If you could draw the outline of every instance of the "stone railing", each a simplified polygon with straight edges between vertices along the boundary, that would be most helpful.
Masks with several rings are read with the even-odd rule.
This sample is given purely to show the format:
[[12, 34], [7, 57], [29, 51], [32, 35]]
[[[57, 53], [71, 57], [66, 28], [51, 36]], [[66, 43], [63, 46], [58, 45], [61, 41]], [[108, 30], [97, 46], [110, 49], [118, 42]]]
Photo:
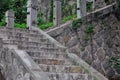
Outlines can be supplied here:
[[[108, 14], [112, 12], [113, 12], [114, 9], [112, 8], [116, 6], [116, 3], [112, 3], [112, 4], [106, 6], [102, 8], [96, 10], [89, 13], [87, 13], [86, 18], [87, 21], [90, 21], [95, 19], [98, 18], [104, 17], [104, 15]], [[65, 27], [71, 26], [72, 22], [73, 21], [69, 21], [59, 27], [57, 27], [53, 29], [46, 31], [46, 34], [47, 32], [50, 36], [59, 34], [63, 31]], [[91, 17], [92, 17], [92, 18], [91, 19]], [[53, 33], [54, 33], [54, 34], [53, 35]]]
[[60, 49], [60, 51], [65, 52], [67, 48], [59, 43], [59, 42], [54, 39], [45, 32], [36, 27], [33, 27], [30, 29], [34, 30], [38, 31], [38, 32], [48, 39], [49, 39], [50, 42], [54, 44], [54, 45]]
[[67, 52], [68, 56], [67, 55], [68, 59], [80, 66], [85, 72], [86, 70], [86, 74], [87, 73], [93, 77], [94, 79], [92, 80], [109, 80], [99, 72], [96, 70], [91, 66], [84, 61], [73, 53], [68, 53]]
[[1, 71], [6, 80], [49, 80], [46, 78], [48, 77], [44, 75], [39, 67], [31, 58], [25, 51], [22, 51], [17, 49], [16, 46], [2, 46], [2, 38], [0, 41], [1, 42], [0, 45], [0, 65]]

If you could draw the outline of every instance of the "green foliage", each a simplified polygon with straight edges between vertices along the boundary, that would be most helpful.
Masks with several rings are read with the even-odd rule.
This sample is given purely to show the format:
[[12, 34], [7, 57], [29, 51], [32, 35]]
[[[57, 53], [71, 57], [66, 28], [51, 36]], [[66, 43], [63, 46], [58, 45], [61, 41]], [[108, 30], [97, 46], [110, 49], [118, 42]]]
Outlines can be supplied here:
[[25, 23], [26, 21], [26, 13], [27, 15], [26, 4], [27, 0], [1, 0], [0, 3], [0, 14], [1, 12], [0, 19], [0, 23], [1, 21], [1, 20], [5, 14], [6, 11], [10, 9], [12, 9], [14, 11], [15, 15], [16, 19], [15, 17], [15, 22], [20, 23]]
[[69, 3], [69, 0], [61, 0], [62, 2], [62, 13], [63, 13], [62, 17], [64, 17], [72, 15], [72, 7]]
[[5, 19], [5, 15], [2, 20], [1, 18], [0, 26], [5, 26], [6, 24]]
[[76, 15], [71, 15], [73, 16], [68, 16], [64, 18], [63, 18], [62, 22], [65, 23], [67, 21], [72, 20], [76, 18]]
[[49, 21], [52, 22], [53, 22], [53, 0], [50, 0], [50, 14]]
[[39, 26], [40, 29], [44, 29], [43, 30], [53, 26], [53, 22], [49, 22], [51, 23], [47, 23]]
[[87, 11], [92, 11], [92, 6], [93, 2], [87, 2]]
[[120, 75], [120, 59], [116, 57], [111, 57], [109, 61], [110, 61], [112, 67], [113, 66], [116, 70]]
[[79, 27], [81, 25], [82, 21], [81, 19], [75, 19], [74, 21], [73, 19], [72, 25], [72, 29], [77, 29], [77, 27]]
[[6, 11], [9, 9], [10, 9], [10, 5], [12, 1], [13, 0], [0, 0], [0, 23], [1, 21], [1, 20], [4, 16]]
[[38, 25], [41, 25], [45, 23], [42, 18], [39, 17], [38, 20]]
[[25, 23], [19, 24], [20, 23], [16, 23], [14, 24], [15, 28], [19, 28], [26, 29], [26, 24]]
[[14, 0], [12, 1], [12, 5], [11, 9], [13, 9], [15, 13], [15, 18], [16, 16], [15, 21], [17, 23], [21, 23], [19, 24], [24, 23], [26, 22], [27, 8], [26, 6], [27, 0]]
[[88, 33], [92, 33], [94, 28], [92, 24], [91, 24], [86, 27], [86, 31], [84, 32]]

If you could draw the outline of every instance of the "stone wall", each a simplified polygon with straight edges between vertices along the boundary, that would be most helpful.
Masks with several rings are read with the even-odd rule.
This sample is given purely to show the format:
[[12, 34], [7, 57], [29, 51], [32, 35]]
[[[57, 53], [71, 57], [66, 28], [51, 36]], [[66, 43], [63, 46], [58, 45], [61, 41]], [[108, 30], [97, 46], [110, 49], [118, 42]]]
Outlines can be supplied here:
[[[120, 57], [119, 52], [120, 54], [120, 26], [119, 28], [120, 23], [112, 13], [111, 15], [107, 15], [107, 17], [104, 16], [104, 19], [97, 19], [94, 21], [90, 23], [86, 23], [81, 25], [77, 30], [78, 31], [74, 31], [71, 27], [71, 24], [69, 23], [64, 26], [63, 26], [60, 28], [58, 28], [48, 31], [49, 36], [50, 35], [62, 44], [68, 47], [69, 52], [77, 54], [80, 57], [95, 68], [96, 69], [104, 75], [110, 78], [116, 74], [118, 74], [118, 70], [117, 70], [111, 66], [109, 61], [111, 58], [112, 57]], [[93, 27], [93, 32], [89, 34], [86, 31], [87, 27], [91, 26], [91, 23], [94, 28]]]

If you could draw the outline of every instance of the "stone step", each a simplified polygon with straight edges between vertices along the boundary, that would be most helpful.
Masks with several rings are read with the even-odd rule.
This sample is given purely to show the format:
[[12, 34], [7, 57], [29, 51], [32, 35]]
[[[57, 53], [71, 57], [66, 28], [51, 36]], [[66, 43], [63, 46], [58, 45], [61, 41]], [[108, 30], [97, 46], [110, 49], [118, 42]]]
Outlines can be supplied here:
[[54, 65], [61, 65], [65, 64], [65, 60], [61, 59], [56, 59], [58, 58], [52, 59], [53, 58], [49, 59], [45, 59], [37, 58], [32, 57], [32, 58], [37, 64], [41, 64]]
[[50, 47], [40, 47], [39, 45], [39, 47], [27, 46], [29, 47], [19, 46], [17, 47], [21, 50], [26, 50], [24, 51], [28, 50], [26, 51], [30, 50], [34, 50], [47, 52], [60, 52], [58, 48]]
[[55, 51], [59, 52], [59, 48], [51, 47], [41, 47], [41, 50], [46, 51], [52, 52]]
[[47, 47], [45, 46], [51, 46], [52, 45], [53, 47], [53, 44], [46, 42], [48, 41], [44, 42], [40, 42], [39, 40], [39, 42], [33, 41], [28, 41], [16, 40], [9, 40], [3, 39], [3, 43], [6, 44], [13, 44], [23, 46], [27, 46], [25, 45], [30, 46], [37, 46], [35, 47], [39, 46], [38, 47], [43, 46]]
[[91, 75], [78, 73], [56, 73], [46, 72], [46, 75], [50, 77], [48, 78], [51, 80], [93, 80]]
[[[25, 48], [29, 47], [27, 48], [32, 47], [40, 48], [45, 47], [53, 48], [57, 48], [59, 47], [55, 47], [54, 44], [50, 43], [42, 43], [44, 42], [38, 43], [30, 41], [27, 42], [23, 42], [23, 44], [20, 44], [17, 46]], [[29, 51], [29, 50], [28, 49], [28, 51]]]
[[48, 57], [55, 58], [66, 58], [67, 54], [63, 53], [54, 53], [53, 51], [53, 53], [41, 51], [39, 52], [34, 52], [36, 51], [32, 52], [29, 52], [27, 51], [28, 54], [33, 57], [37, 57], [50, 58]]
[[0, 31], [4, 31], [8, 32], [12, 31], [10, 32], [16, 32], [25, 33], [38, 34], [39, 32], [35, 30], [22, 29], [13, 28], [1, 27], [0, 26]]
[[0, 34], [4, 35], [5, 36], [9, 36], [13, 35], [13, 36], [26, 37], [39, 38], [43, 38], [43, 35], [38, 33], [33, 33], [25, 32], [21, 32], [15, 31], [17, 32], [11, 31], [0, 30]]
[[40, 68], [45, 72], [54, 72], [58, 73], [56, 72], [61, 73], [83, 73], [83, 72], [80, 66], [66, 65], [51, 65], [39, 64]]
[[58, 52], [60, 53], [56, 52], [47, 52], [35, 50], [36, 51], [31, 50], [27, 50], [25, 51], [31, 54], [33, 53], [38, 54], [49, 54], [47, 55], [52, 54], [60, 54], [65, 55], [63, 54], [67, 55], [66, 54], [65, 52]]
[[46, 38], [41, 37], [43, 38], [39, 37], [39, 38], [30, 37], [32, 36], [29, 37], [21, 36], [12, 35], [8, 35], [10, 36], [5, 36], [7, 37], [3, 39], [9, 39], [13, 40], [11, 39], [16, 40], [29, 41], [33, 41], [38, 42], [42, 41], [40, 42], [50, 41]]

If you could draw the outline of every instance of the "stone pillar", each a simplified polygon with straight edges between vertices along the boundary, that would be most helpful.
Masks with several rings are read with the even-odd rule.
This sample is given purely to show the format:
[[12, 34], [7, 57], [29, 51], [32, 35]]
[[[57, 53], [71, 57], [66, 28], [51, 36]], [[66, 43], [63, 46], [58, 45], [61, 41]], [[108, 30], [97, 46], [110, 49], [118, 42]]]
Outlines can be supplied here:
[[77, 18], [81, 18], [85, 16], [86, 16], [87, 12], [86, 11], [86, 0], [77, 0]]
[[29, 28], [33, 27], [31, 26], [37, 27], [37, 20], [38, 6], [38, 0], [28, 0], [27, 5], [27, 27]]
[[93, 2], [92, 7], [93, 11], [95, 8], [95, 0], [91, 1]]
[[80, 8], [80, 0], [77, 0], [77, 18], [81, 18], [82, 16], [82, 14]]
[[53, 19], [54, 25], [59, 25], [61, 22], [61, 16], [62, 18], [61, 9], [61, 0], [54, 0], [54, 7], [53, 12], [54, 10], [53, 15], [54, 13], [53, 17], [54, 21]]
[[14, 12], [10, 10], [9, 9], [6, 13], [6, 27], [10, 27], [13, 28], [14, 26]]

